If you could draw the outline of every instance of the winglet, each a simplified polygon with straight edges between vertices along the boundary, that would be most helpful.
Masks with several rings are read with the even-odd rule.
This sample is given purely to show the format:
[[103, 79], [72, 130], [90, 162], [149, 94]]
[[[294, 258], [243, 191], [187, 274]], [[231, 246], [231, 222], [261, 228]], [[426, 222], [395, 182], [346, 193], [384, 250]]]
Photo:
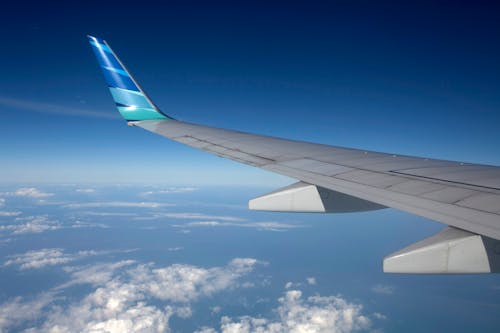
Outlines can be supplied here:
[[162, 112], [150, 99], [109, 46], [103, 39], [88, 35], [89, 41], [95, 54], [103, 73], [118, 110], [123, 117], [128, 121], [155, 120], [166, 120], [173, 119]]

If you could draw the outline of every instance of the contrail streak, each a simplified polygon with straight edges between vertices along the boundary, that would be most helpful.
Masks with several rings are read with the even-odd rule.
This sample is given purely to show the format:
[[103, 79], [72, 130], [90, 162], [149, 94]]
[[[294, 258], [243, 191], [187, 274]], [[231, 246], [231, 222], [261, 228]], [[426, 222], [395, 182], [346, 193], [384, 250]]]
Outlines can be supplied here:
[[29, 101], [4, 97], [0, 97], [0, 107], [9, 108], [23, 109], [29, 111], [41, 113], [54, 114], [69, 116], [92, 117], [97, 118], [116, 119], [120, 118], [118, 114], [114, 114], [103, 112], [94, 111], [90, 110], [72, 107], [63, 106], [40, 102]]

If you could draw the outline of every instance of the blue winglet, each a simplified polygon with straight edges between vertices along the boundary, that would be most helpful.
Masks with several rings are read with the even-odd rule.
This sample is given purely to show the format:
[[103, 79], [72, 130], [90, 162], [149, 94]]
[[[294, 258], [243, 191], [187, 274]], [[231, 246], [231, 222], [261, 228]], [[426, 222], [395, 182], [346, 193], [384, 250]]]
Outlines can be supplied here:
[[149, 98], [106, 42], [98, 37], [88, 36], [91, 45], [105, 78], [118, 110], [123, 117], [128, 121], [171, 119], [172, 118], [161, 112]]

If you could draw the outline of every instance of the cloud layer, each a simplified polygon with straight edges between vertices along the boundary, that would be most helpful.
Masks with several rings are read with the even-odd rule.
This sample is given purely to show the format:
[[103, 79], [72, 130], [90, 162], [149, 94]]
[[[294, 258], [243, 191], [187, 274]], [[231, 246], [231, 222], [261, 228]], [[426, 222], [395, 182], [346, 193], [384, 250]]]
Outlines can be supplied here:
[[26, 234], [35, 233], [40, 233], [46, 231], [52, 230], [56, 230], [62, 228], [61, 224], [57, 221], [50, 220], [47, 215], [40, 215], [38, 216], [33, 216], [21, 217], [15, 218], [14, 223], [5, 225], [0, 225], [0, 231], [10, 231], [14, 235]]
[[[287, 290], [283, 297], [279, 298], [279, 306], [274, 310], [277, 314], [277, 319], [268, 319], [260, 317], [244, 316], [235, 319], [227, 316], [222, 316], [220, 324], [220, 333], [249, 333], [253, 332], [266, 333], [321, 333], [344, 332], [352, 332], [369, 329], [371, 326], [371, 320], [366, 316], [362, 314], [362, 306], [358, 304], [350, 303], [338, 296], [329, 296], [325, 297], [319, 295], [303, 298], [301, 290]], [[219, 331], [212, 328], [205, 327], [196, 332], [199, 333], [215, 333]]]
[[62, 207], [67, 208], [74, 209], [87, 208], [152, 208], [169, 207], [173, 206], [173, 204], [153, 202], [137, 202], [115, 201], [110, 201], [108, 202], [95, 202], [77, 203], [67, 204]]
[[26, 252], [26, 253], [10, 255], [7, 257], [8, 259], [4, 264], [4, 266], [18, 266], [19, 270], [35, 269], [64, 264], [88, 257], [114, 253], [119, 253], [130, 252], [134, 250], [116, 251], [105, 251], [85, 250], [74, 253], [67, 253], [59, 248], [45, 248], [47, 249], [34, 250]]
[[[15, 328], [21, 323], [29, 322], [36, 323], [36, 319], [44, 318], [40, 325], [30, 328], [29, 332], [118, 332], [169, 332], [168, 322], [173, 315], [186, 319], [192, 315], [191, 303], [203, 297], [208, 297], [214, 294], [236, 288], [243, 277], [255, 269], [260, 262], [251, 258], [237, 258], [232, 260], [225, 266], [206, 268], [183, 264], [177, 264], [159, 268], [152, 264], [139, 264], [132, 260], [82, 267], [66, 267], [65, 271], [70, 275], [70, 282], [53, 289], [52, 293], [43, 293], [33, 300], [27, 300], [17, 297], [0, 305], [0, 331]], [[94, 287], [93, 291], [82, 298], [63, 306], [57, 304], [57, 292], [78, 284], [87, 284]], [[47, 251], [49, 256], [59, 260], [61, 265], [66, 260], [64, 254], [57, 251]]]
[[27, 197], [41, 199], [50, 197], [54, 195], [55, 194], [51, 193], [44, 192], [34, 187], [23, 187], [25, 188], [20, 188], [13, 192], [5, 192], [1, 194], [5, 196]]

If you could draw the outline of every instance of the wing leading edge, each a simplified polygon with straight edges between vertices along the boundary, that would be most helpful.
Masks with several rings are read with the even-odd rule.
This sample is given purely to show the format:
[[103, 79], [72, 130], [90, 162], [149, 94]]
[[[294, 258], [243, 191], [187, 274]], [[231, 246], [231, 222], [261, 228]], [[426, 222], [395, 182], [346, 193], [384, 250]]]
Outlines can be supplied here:
[[[407, 265], [415, 260], [415, 248], [393, 254], [384, 259], [384, 269], [388, 272], [415, 273], [455, 273], [494, 272], [500, 260], [496, 247], [500, 246], [500, 174], [500, 167], [397, 155], [290, 140], [223, 129], [177, 121], [160, 111], [151, 101], [129, 73], [105, 41], [93, 37], [89, 37], [119, 111], [129, 123], [183, 144], [226, 158], [298, 179], [304, 185], [295, 185], [254, 200], [267, 210], [284, 211], [311, 211], [303, 207], [315, 207], [317, 212], [340, 212], [369, 210], [391, 207], [444, 223], [458, 230], [458, 233], [447, 232], [425, 243], [425, 249], [432, 248], [448, 249], [462, 243], [474, 248], [463, 247], [470, 253], [486, 253], [483, 257], [488, 259], [480, 269], [475, 265], [477, 254], [466, 260], [459, 255], [458, 264], [454, 258], [442, 257], [451, 252], [443, 249], [441, 256], [432, 253], [421, 261], [432, 265]], [[113, 89], [126, 90], [126, 96], [113, 93]], [[449, 234], [459, 235], [461, 243], [456, 240], [449, 240]], [[474, 235], [479, 235], [479, 241], [469, 242]], [[451, 260], [455, 265], [442, 264]], [[111, 62], [103, 56], [113, 56]], [[96, 44], [107, 48], [101, 51]], [[118, 81], [128, 76], [128, 81]], [[426, 252], [419, 247], [418, 253]], [[251, 200], [250, 208], [255, 207]]]

